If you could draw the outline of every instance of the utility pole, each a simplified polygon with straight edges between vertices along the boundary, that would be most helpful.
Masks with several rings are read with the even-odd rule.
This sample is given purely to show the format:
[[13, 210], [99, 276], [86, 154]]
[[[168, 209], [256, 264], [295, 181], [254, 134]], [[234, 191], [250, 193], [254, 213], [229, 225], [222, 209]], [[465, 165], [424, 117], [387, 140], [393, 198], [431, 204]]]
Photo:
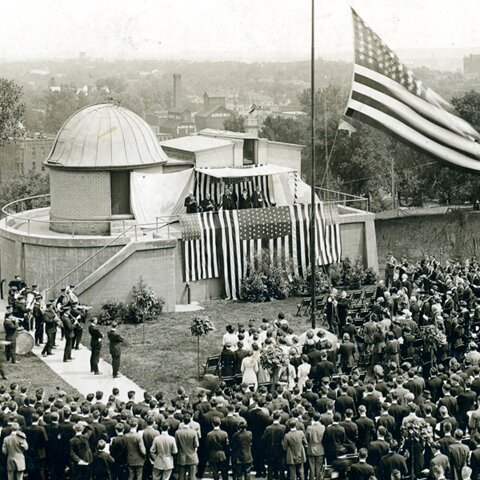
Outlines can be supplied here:
[[315, 0], [311, 0], [311, 153], [312, 157], [311, 162], [311, 210], [310, 239], [310, 254], [311, 276], [311, 307], [310, 312], [312, 329], [316, 327], [316, 294], [315, 290], [316, 282], [316, 256], [315, 241], [316, 237], [315, 210], [315, 200], [316, 196], [315, 189], [316, 180], [315, 137], [315, 33], [314, 29], [315, 23]]
[[329, 163], [328, 142], [328, 128], [327, 105], [327, 90], [325, 87], [324, 94], [324, 123], [325, 133], [324, 137], [325, 147], [324, 149], [325, 153], [326, 175], [327, 196], [327, 200], [330, 201], [330, 167]]
[[392, 202], [392, 209], [395, 210], [396, 208], [396, 204], [395, 185], [395, 179], [394, 162], [394, 158], [395, 157], [391, 156], [391, 182]]

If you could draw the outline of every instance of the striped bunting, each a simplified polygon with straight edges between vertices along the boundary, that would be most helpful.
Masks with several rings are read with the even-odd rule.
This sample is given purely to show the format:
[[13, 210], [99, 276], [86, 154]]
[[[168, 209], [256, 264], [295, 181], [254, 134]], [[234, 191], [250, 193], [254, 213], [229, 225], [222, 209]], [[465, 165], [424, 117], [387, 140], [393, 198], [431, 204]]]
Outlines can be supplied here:
[[183, 251], [184, 259], [184, 275], [186, 283], [204, 279], [219, 278], [219, 274], [217, 246], [217, 231], [219, 227], [217, 215], [212, 212], [180, 215], [180, 222], [184, 247]]
[[245, 177], [240, 180], [227, 179], [220, 181], [216, 178], [202, 172], [195, 171], [194, 196], [200, 204], [208, 192], [217, 209], [220, 206], [225, 186], [226, 185], [232, 186], [237, 199], [239, 199], [243, 190], [247, 190], [250, 197], [259, 185], [264, 196], [265, 207], [273, 206], [274, 202], [271, 192], [273, 191], [270, 175], [266, 175], [249, 177]]
[[[260, 268], [264, 262], [283, 269], [291, 280], [294, 277], [306, 277], [310, 264], [310, 224], [312, 212], [311, 206], [306, 204], [296, 204], [291, 206], [259, 209], [231, 210], [182, 215], [180, 220], [184, 247], [184, 264], [186, 281], [215, 278], [223, 274], [227, 297], [233, 299], [241, 298], [241, 282], [248, 274], [250, 268]], [[339, 262], [341, 256], [340, 233], [336, 206], [318, 203], [315, 210], [316, 232], [316, 264], [323, 265]]]
[[363, 20], [352, 8], [355, 36], [355, 57], [354, 76], [350, 98], [347, 105], [346, 115], [359, 119], [396, 137], [410, 145], [442, 160], [463, 169], [480, 171], [480, 135], [469, 123], [458, 117], [453, 106], [432, 90], [423, 86], [422, 82], [415, 78], [412, 72], [400, 62], [397, 56]]

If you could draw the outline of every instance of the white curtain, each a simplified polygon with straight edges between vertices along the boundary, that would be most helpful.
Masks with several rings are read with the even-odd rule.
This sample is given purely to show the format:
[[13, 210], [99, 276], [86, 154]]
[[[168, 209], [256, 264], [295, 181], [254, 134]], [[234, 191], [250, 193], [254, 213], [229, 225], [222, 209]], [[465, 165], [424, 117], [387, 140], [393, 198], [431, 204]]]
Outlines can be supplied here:
[[139, 224], [154, 223], [156, 222], [157, 217], [168, 217], [180, 214], [185, 213], [184, 200], [189, 193], [193, 191], [194, 177], [194, 170], [190, 169], [173, 173], [164, 174], [162, 168], [154, 171], [137, 170], [132, 172], [130, 177], [131, 187], [131, 200], [132, 210]]

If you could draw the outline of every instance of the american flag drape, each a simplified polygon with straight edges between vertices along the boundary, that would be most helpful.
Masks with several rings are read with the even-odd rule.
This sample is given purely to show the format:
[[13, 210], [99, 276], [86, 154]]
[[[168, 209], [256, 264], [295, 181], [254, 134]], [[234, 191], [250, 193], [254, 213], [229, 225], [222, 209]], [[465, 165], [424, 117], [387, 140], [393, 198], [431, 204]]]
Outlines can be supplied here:
[[[183, 215], [181, 219], [182, 237], [184, 241], [184, 256], [185, 278], [187, 282], [201, 279], [214, 278], [223, 275], [227, 297], [234, 299], [241, 298], [241, 284], [252, 266], [257, 268], [265, 261], [284, 270], [289, 277], [306, 277], [310, 263], [310, 224], [312, 212], [311, 206], [306, 204], [296, 204], [290, 206], [240, 210], [231, 210]], [[316, 264], [323, 265], [339, 262], [341, 256], [341, 245], [337, 206], [318, 203], [315, 210], [316, 230]]]
[[351, 94], [347, 107], [346, 115], [357, 118], [398, 138], [408, 144], [452, 165], [465, 169], [480, 171], [480, 134], [467, 122], [458, 116], [453, 106], [430, 88], [426, 88], [413, 74], [411, 70], [401, 63], [398, 57], [364, 21], [352, 9], [355, 38], [355, 55], [354, 76]]
[[228, 178], [220, 179], [209, 175], [203, 172], [195, 171], [194, 195], [199, 203], [204, 199], [208, 192], [212, 200], [216, 206], [220, 206], [222, 200], [222, 196], [224, 192], [225, 184], [232, 186], [237, 199], [239, 199], [243, 190], [247, 190], [250, 197], [258, 185], [260, 187], [264, 197], [265, 206], [270, 207], [274, 202], [271, 194], [272, 190], [271, 180], [269, 175], [265, 175], [248, 177], [244, 177], [233, 179]]

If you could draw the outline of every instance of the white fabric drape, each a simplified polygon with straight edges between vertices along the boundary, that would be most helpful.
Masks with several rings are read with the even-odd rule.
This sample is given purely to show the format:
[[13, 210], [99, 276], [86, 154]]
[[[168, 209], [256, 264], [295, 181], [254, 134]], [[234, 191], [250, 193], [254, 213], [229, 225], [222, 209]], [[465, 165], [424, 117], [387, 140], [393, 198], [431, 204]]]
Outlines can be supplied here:
[[161, 168], [155, 171], [136, 170], [132, 172], [130, 177], [131, 187], [131, 204], [133, 213], [139, 224], [155, 223], [157, 217], [168, 217], [180, 214], [185, 213], [184, 201], [188, 194], [193, 191], [194, 179], [194, 170], [190, 169], [178, 172], [165, 174]]

